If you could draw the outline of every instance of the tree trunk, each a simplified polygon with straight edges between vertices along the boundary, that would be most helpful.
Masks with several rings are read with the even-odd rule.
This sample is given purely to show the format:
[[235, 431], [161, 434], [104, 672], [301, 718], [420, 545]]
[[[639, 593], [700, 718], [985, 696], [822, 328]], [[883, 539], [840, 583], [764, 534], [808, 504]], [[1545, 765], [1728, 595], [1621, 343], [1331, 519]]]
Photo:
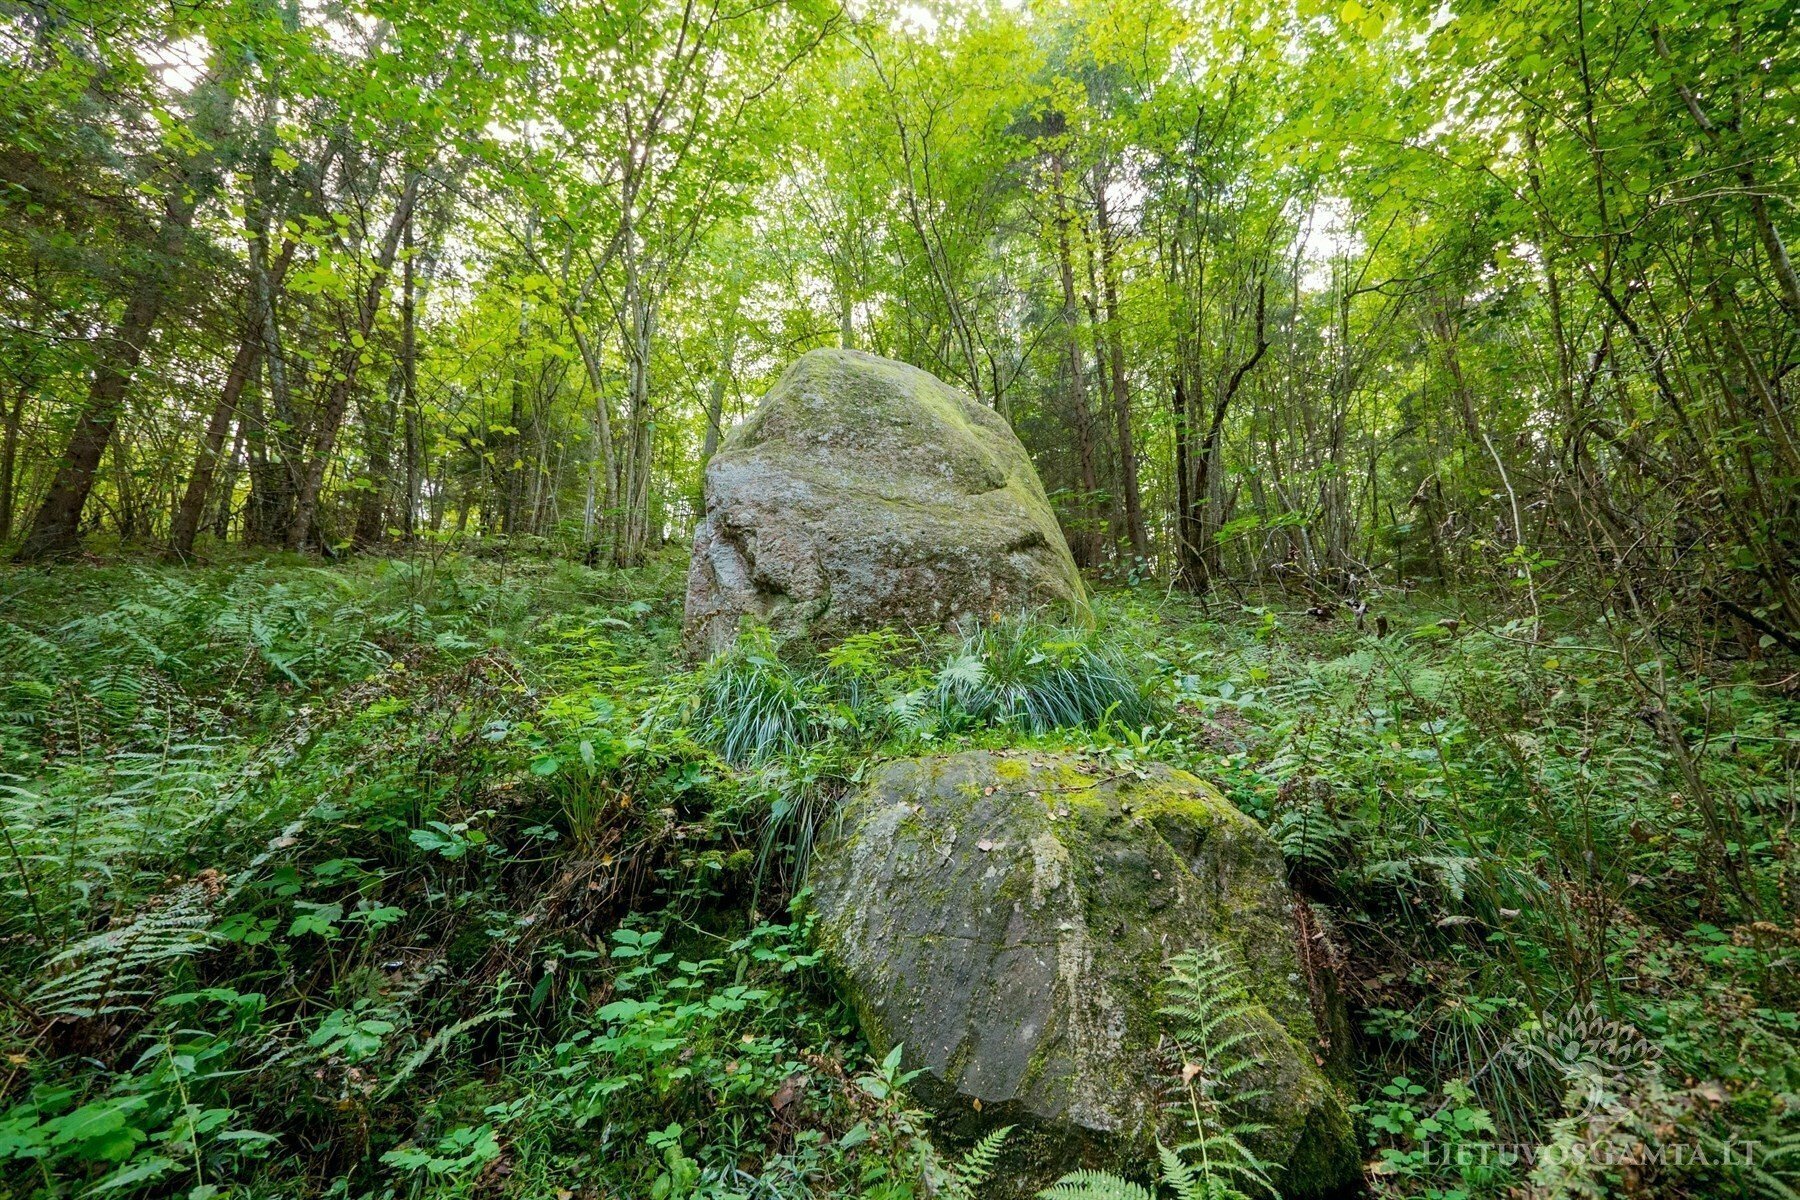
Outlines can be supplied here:
[[[299, 243], [287, 238], [272, 268], [262, 266], [267, 252], [267, 226], [252, 217], [249, 241], [252, 283], [251, 310], [241, 342], [201, 441], [181, 505], [174, 519], [169, 540], [169, 555], [182, 560], [191, 556], [226, 434], [236, 416], [245, 387], [252, 386], [262, 358], [276, 342], [270, 332], [274, 321], [273, 296], [282, 286]], [[271, 360], [271, 369], [285, 381], [284, 366], [277, 357]]]
[[[249, 456], [250, 496], [247, 507], [244, 534], [245, 541], [257, 545], [279, 545], [285, 538], [297, 489], [296, 471], [299, 456], [291, 441], [296, 425], [279, 325], [272, 303], [262, 303], [261, 356], [267, 374], [269, 407], [273, 412], [273, 428], [256, 389], [250, 391], [251, 410], [246, 437]], [[253, 253], [253, 278], [260, 296], [273, 296], [272, 284]]]
[[[86, 400], [68, 440], [44, 500], [16, 556], [22, 562], [67, 555], [77, 549], [81, 518], [101, 461], [114, 432], [145, 345], [161, 313], [165, 292], [199, 203], [213, 189], [212, 158], [205, 154], [183, 162], [170, 179], [155, 245], [159, 261], [134, 279], [119, 324], [99, 342], [97, 362]], [[193, 93], [191, 129], [203, 147], [227, 138], [236, 100], [231, 88], [241, 64], [233, 62]]]
[[[97, 365], [87, 399], [73, 429], [47, 493], [16, 557], [19, 561], [30, 561], [68, 555], [78, 546], [80, 520], [98, 468], [112, 435], [146, 342], [160, 314], [168, 270], [149, 270], [134, 286], [119, 325], [101, 341]], [[158, 239], [159, 252], [172, 260], [192, 221], [197, 200], [183, 187], [171, 190]]]
[[1255, 346], [1251, 354], [1236, 367], [1215, 401], [1206, 430], [1194, 458], [1194, 479], [1188, 499], [1191, 536], [1183, 536], [1184, 552], [1180, 582], [1190, 591], [1200, 595], [1209, 590], [1218, 564], [1216, 535], [1222, 524], [1214, 501], [1222, 455], [1223, 426], [1234, 398], [1246, 377], [1262, 359], [1269, 347], [1266, 331], [1264, 301], [1266, 284], [1259, 284], [1255, 320]]
[[260, 334], [248, 331], [240, 344], [200, 442], [184, 495], [172, 522], [168, 550], [170, 557], [183, 560], [191, 556], [204, 513], [218, 459], [238, 408], [241, 393], [258, 368], [260, 357]]
[[403, 386], [396, 374], [389, 379], [386, 398], [382, 402], [366, 401], [364, 405], [364, 424], [367, 489], [361, 497], [352, 536], [352, 545], [359, 550], [367, 550], [380, 542], [384, 533], [388, 494], [392, 473], [391, 454], [396, 422], [398, 394]]
[[1051, 158], [1056, 216], [1058, 264], [1062, 296], [1062, 317], [1066, 339], [1066, 359], [1069, 383], [1071, 424], [1075, 439], [1081, 494], [1072, 514], [1077, 524], [1073, 546], [1077, 560], [1083, 566], [1094, 566], [1099, 558], [1095, 524], [1090, 509], [1100, 489], [1095, 459], [1092, 413], [1089, 406], [1084, 361], [1079, 334], [1080, 319], [1074, 282], [1069, 227], [1072, 219], [1066, 199], [1064, 162], [1059, 152]]
[[570, 315], [569, 324], [594, 394], [593, 438], [597, 445], [597, 457], [601, 481], [598, 500], [597, 524], [589, 529], [589, 559], [596, 559], [598, 539], [610, 530], [617, 504], [619, 477], [616, 450], [613, 438], [610, 408], [605, 396], [603, 366], [593, 340], [582, 328], [574, 316]]
[[236, 424], [232, 445], [225, 461], [227, 470], [219, 490], [213, 527], [215, 539], [222, 543], [227, 536], [240, 463], [244, 452], [247, 421], [240, 417]]
[[14, 514], [18, 446], [22, 431], [25, 400], [34, 387], [34, 373], [28, 369], [23, 375], [10, 407], [5, 411], [3, 423], [0, 427], [0, 545], [10, 536]]
[[648, 537], [649, 519], [648, 508], [652, 442], [649, 391], [650, 387], [649, 360], [656, 322], [655, 297], [643, 277], [634, 242], [635, 234], [628, 233], [624, 260], [626, 275], [625, 303], [627, 378], [628, 451], [621, 499], [624, 507], [614, 545], [614, 564], [623, 567], [639, 566]]
[[1173, 377], [1171, 398], [1176, 484], [1175, 534], [1176, 538], [1175, 571], [1177, 579], [1193, 590], [1204, 569], [1199, 561], [1200, 549], [1197, 506], [1193, 492], [1195, 475], [1191, 442], [1191, 407], [1185, 386], [1182, 371], [1178, 370]]
[[162, 305], [161, 279], [142, 281], [129, 301], [120, 324], [101, 342], [99, 362], [85, 403], [60, 459], [49, 489], [16, 556], [21, 562], [69, 555], [78, 547], [80, 522], [97, 470], [117, 424], [130, 382]]
[[416, 348], [416, 286], [414, 260], [413, 223], [410, 216], [404, 227], [403, 240], [401, 330], [401, 375], [405, 465], [404, 498], [401, 525], [402, 536], [409, 544], [414, 538], [422, 487], [422, 436], [420, 416], [417, 407]]
[[501, 473], [501, 531], [509, 536], [519, 533], [524, 502], [524, 430], [525, 346], [528, 335], [528, 326], [525, 307], [522, 301], [508, 392], [508, 416], [505, 452], [497, 466]]
[[115, 437], [111, 442], [109, 448], [113, 458], [113, 471], [118, 503], [117, 517], [121, 540], [128, 543], [135, 540], [139, 532], [139, 505], [131, 463], [131, 458], [126, 439]]
[[266, 340], [262, 358], [269, 381], [270, 404], [265, 406], [259, 389], [251, 389], [248, 394], [248, 410], [240, 426], [245, 435], [246, 464], [249, 486], [241, 538], [246, 545], [275, 545], [286, 529], [284, 499], [292, 494], [276, 477], [288, 478], [286, 464], [270, 459], [268, 408], [273, 407], [278, 356], [268, 354]]
[[1148, 557], [1148, 541], [1142, 511], [1128, 388], [1126, 378], [1120, 330], [1115, 238], [1106, 197], [1106, 178], [1096, 179], [1096, 215], [1100, 248], [1105, 333], [1110, 363], [1110, 378], [1120, 461], [1120, 482], [1126, 527], [1133, 553], [1138, 558]]
[[716, 365], [709, 392], [706, 410], [706, 424], [700, 461], [702, 470], [715, 454], [722, 439], [722, 423], [724, 403], [732, 375], [736, 344], [735, 331], [723, 351], [720, 362]]
[[1460, 359], [1459, 344], [1460, 322], [1458, 315], [1451, 310], [1449, 297], [1440, 296], [1427, 306], [1427, 320], [1442, 349], [1445, 365], [1450, 377], [1464, 431], [1472, 446], [1481, 446], [1483, 438], [1476, 414], [1473, 395], [1466, 381]]
[[[352, 343], [340, 357], [338, 371], [320, 413], [312, 456], [301, 473], [291, 522], [288, 528], [286, 542], [290, 549], [304, 549], [311, 543], [319, 496], [336, 444], [337, 436], [359, 376], [360, 350]], [[417, 171], [409, 171], [399, 202], [379, 247], [374, 272], [358, 307], [356, 332], [365, 344], [378, 315], [383, 291], [399, 248], [402, 231], [411, 218], [423, 176]]]

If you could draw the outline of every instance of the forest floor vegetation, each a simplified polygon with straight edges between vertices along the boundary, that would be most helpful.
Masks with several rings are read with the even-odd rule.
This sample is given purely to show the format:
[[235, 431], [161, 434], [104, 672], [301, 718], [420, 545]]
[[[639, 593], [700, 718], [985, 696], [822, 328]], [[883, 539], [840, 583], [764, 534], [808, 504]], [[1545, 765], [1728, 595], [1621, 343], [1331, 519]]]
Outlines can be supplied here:
[[1281, 843], [1319, 963], [1333, 968], [1349, 1008], [1367, 1178], [1377, 1195], [1435, 1197], [1800, 1195], [1800, 701], [1763, 665], [1609, 631], [1598, 618], [1553, 614], [1541, 627], [1424, 595], [1385, 595], [1363, 616], [1272, 593], [1198, 603], [1156, 586], [1100, 590], [1091, 630], [1007, 616], [956, 634], [884, 630], [815, 649], [754, 636], [698, 669], [681, 646], [682, 555], [626, 570], [450, 556], [319, 566], [276, 557], [197, 569], [125, 564], [9, 571], [0, 585], [0, 1196], [371, 1197], [915, 1197], [971, 1194], [993, 1150], [936, 1145], [895, 1058], [872, 1059], [819, 964], [800, 887], [812, 834], [875, 757], [1020, 743], [1179, 766], [1212, 781]]

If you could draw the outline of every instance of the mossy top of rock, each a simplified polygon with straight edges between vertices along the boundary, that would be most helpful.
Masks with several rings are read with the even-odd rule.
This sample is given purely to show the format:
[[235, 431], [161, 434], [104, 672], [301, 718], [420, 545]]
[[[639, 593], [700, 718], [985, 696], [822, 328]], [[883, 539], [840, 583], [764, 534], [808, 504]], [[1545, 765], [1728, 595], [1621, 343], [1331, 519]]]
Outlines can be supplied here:
[[1022, 1121], [1040, 1167], [1051, 1174], [1076, 1164], [1132, 1169], [1152, 1160], [1155, 1139], [1183, 1141], [1181, 1122], [1162, 1107], [1167, 1080], [1156, 1062], [1166, 1028], [1156, 999], [1170, 959], [1185, 950], [1215, 947], [1248, 970], [1254, 1000], [1247, 1021], [1259, 1060], [1245, 1082], [1268, 1093], [1248, 1108], [1269, 1129], [1254, 1144], [1277, 1167], [1285, 1194], [1331, 1195], [1355, 1174], [1356, 1155], [1342, 1096], [1314, 1063], [1318, 1034], [1303, 974], [1281, 856], [1262, 829], [1196, 776], [1162, 766], [1117, 766], [1068, 754], [977, 752], [893, 762], [877, 769], [816, 847], [811, 875], [826, 956], [877, 1051], [902, 1043], [907, 1067], [924, 1069], [924, 1099], [972, 1130], [984, 1122]]
[[[1042, 487], [1015, 434], [998, 414], [923, 369], [869, 353], [844, 349], [818, 349], [802, 355], [786, 371], [758, 408], [726, 437], [722, 457], [746, 455], [781, 460], [787, 468], [853, 492], [864, 492], [883, 500], [941, 504], [1001, 489], [1017, 489], [1021, 498], [1048, 506]], [[865, 460], [881, 465], [877, 473], [858, 468]]]

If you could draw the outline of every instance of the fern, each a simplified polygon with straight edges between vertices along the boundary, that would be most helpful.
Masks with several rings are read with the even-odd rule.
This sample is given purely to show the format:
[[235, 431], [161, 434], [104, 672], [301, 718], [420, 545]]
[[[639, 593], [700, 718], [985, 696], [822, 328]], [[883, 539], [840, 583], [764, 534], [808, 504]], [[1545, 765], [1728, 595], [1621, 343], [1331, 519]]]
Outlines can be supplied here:
[[[1760, 1143], [1760, 1162], [1752, 1155], [1742, 1169], [1761, 1194], [1776, 1200], [1800, 1200], [1800, 1131], [1765, 1125]], [[1729, 1148], [1721, 1144], [1714, 1147], [1717, 1156], [1724, 1159]], [[1740, 1159], [1745, 1157], [1740, 1146], [1734, 1149]]]
[[94, 897], [104, 892], [115, 906], [133, 904], [132, 884], [159, 885], [163, 874], [149, 865], [184, 853], [196, 827], [216, 819], [244, 792], [240, 760], [214, 735], [168, 740], [154, 750], [119, 749], [108, 758], [71, 758], [41, 783], [29, 786], [0, 779], [0, 820], [6, 824], [5, 851], [10, 862], [0, 892], [0, 921], [19, 918], [19, 907], [33, 908], [40, 935], [56, 941], [45, 921], [66, 931], [87, 929]]
[[[1249, 1196], [1214, 1166], [1204, 1161], [1197, 1163], [1184, 1159], [1179, 1153], [1159, 1143], [1159, 1182], [1172, 1200], [1250, 1200]], [[1121, 1176], [1104, 1171], [1080, 1170], [1065, 1175], [1055, 1183], [1037, 1193], [1041, 1200], [1158, 1200], [1155, 1192]], [[1268, 1195], [1275, 1195], [1273, 1188], [1268, 1188]]]
[[142, 910], [130, 923], [82, 940], [58, 953], [44, 965], [48, 976], [27, 996], [28, 1005], [45, 1018], [86, 1019], [113, 1013], [141, 1011], [155, 991], [161, 973], [174, 962], [197, 955], [213, 944], [215, 937], [209, 930], [215, 893], [210, 884], [197, 881], [186, 884]]
[[895, 695], [886, 705], [886, 715], [899, 731], [909, 736], [918, 736], [930, 732], [935, 722], [935, 712], [931, 703], [933, 696], [931, 689], [921, 688]]
[[387, 1080], [377, 1097], [384, 1100], [390, 1096], [434, 1056], [442, 1052], [455, 1038], [492, 1021], [511, 1018], [515, 1011], [507, 1006], [487, 1010], [444, 1027], [433, 1034], [407, 1057]]
[[1146, 1188], [1110, 1173], [1090, 1170], [1080, 1170], [1065, 1175], [1053, 1184], [1037, 1193], [1041, 1200], [1155, 1200], [1154, 1194]]
[[991, 1176], [1005, 1142], [1014, 1127], [1009, 1125], [991, 1131], [976, 1142], [958, 1163], [943, 1166], [943, 1177], [939, 1180], [938, 1194], [949, 1200], [973, 1200], [977, 1188]]
[[[1252, 992], [1248, 972], [1217, 945], [1179, 955], [1170, 964], [1161, 1012], [1185, 1058], [1182, 1070], [1183, 1093], [1176, 1101], [1184, 1107], [1194, 1137], [1164, 1154], [1164, 1178], [1179, 1200], [1198, 1195], [1211, 1200], [1246, 1196], [1243, 1188], [1276, 1196], [1264, 1165], [1244, 1143], [1268, 1127], [1238, 1115], [1242, 1109], [1268, 1095], [1267, 1089], [1251, 1086], [1250, 1077], [1260, 1061], [1254, 1051], [1258, 1033], [1252, 1016], [1259, 1005]], [[1196, 1171], [1192, 1178], [1171, 1174], [1170, 1163], [1188, 1163]]]
[[1308, 869], [1323, 875], [1341, 866], [1354, 842], [1355, 825], [1334, 815], [1321, 803], [1307, 799], [1280, 813], [1270, 824], [1269, 832], [1291, 867]]
[[[1263, 1164], [1244, 1142], [1267, 1129], [1265, 1125], [1239, 1117], [1238, 1111], [1269, 1093], [1250, 1085], [1249, 1077], [1259, 1061], [1253, 1050], [1257, 1034], [1252, 1015], [1258, 1004], [1250, 988], [1248, 972], [1216, 945], [1202, 951], [1185, 952], [1170, 961], [1159, 1010], [1182, 1056], [1180, 1106], [1193, 1134], [1173, 1149], [1158, 1142], [1160, 1184], [1174, 1200], [1250, 1200], [1254, 1195], [1279, 1196]], [[1048, 1200], [1155, 1200], [1154, 1194], [1122, 1177], [1103, 1172], [1077, 1171], [1038, 1194]]]
[[[1212, 946], [1203, 951], [1190, 951], [1176, 957], [1169, 965], [1164, 1001], [1158, 1012], [1171, 1022], [1171, 1032], [1198, 1075], [1183, 1069], [1190, 1087], [1197, 1082], [1210, 1094], [1221, 1084], [1231, 1084], [1255, 1065], [1255, 1059], [1243, 1049], [1257, 1037], [1250, 1019], [1258, 1003], [1251, 991], [1248, 971], [1228, 958], [1221, 948]], [[1239, 1103], [1262, 1097], [1267, 1092], [1239, 1090], [1229, 1092], [1230, 1100]]]
[[1451, 905], [1460, 905], [1470, 892], [1472, 882], [1479, 881], [1485, 865], [1482, 860], [1468, 856], [1437, 854], [1390, 858], [1369, 863], [1361, 872], [1364, 882], [1392, 886], [1404, 885], [1418, 889], [1434, 884]]

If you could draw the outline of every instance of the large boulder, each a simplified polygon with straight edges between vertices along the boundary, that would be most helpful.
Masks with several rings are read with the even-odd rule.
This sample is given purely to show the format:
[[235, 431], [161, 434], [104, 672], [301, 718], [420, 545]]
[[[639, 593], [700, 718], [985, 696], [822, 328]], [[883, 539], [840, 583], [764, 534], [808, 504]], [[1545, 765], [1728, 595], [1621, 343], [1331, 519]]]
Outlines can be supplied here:
[[1195, 776], [1161, 766], [1103, 765], [1071, 754], [970, 752], [893, 762], [878, 768], [822, 834], [808, 870], [826, 958], [877, 1054], [902, 1044], [904, 1068], [924, 1071], [914, 1089], [963, 1138], [1002, 1123], [1018, 1124], [1008, 1161], [1009, 1194], [1026, 1195], [1078, 1165], [1140, 1173], [1155, 1160], [1155, 1140], [1174, 1145], [1189, 1139], [1166, 1050], [1170, 1024], [1157, 1010], [1170, 959], [1184, 951], [1218, 952], [1247, 971], [1250, 1008], [1232, 1028], [1254, 1064], [1232, 1087], [1266, 1094], [1246, 1099], [1243, 1113], [1268, 1128], [1250, 1141], [1287, 1197], [1322, 1197], [1355, 1191], [1359, 1161], [1343, 1094], [1320, 1065], [1331, 1058], [1314, 1013], [1323, 993], [1309, 989], [1280, 853], [1259, 826]]
[[885, 625], [927, 627], [1053, 601], [1085, 609], [1084, 590], [1075, 564], [1025, 449], [1001, 417], [922, 369], [854, 350], [815, 350], [795, 361], [745, 423], [733, 430], [705, 471], [705, 513], [696, 531], [686, 602], [686, 628], [695, 647], [713, 652], [730, 644], [746, 614], [787, 634], [808, 631], [830, 637]]

